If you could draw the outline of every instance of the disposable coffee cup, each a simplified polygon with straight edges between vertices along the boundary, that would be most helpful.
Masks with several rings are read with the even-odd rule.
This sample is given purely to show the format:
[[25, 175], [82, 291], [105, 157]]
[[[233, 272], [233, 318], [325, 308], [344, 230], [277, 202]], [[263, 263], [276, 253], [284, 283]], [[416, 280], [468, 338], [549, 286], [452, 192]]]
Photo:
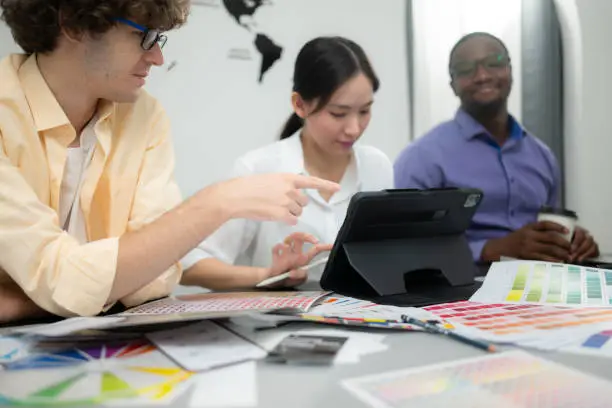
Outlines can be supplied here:
[[578, 219], [576, 212], [566, 209], [560, 208], [546, 207], [542, 207], [538, 214], [538, 221], [547, 221], [562, 225], [569, 231], [565, 234], [561, 234], [565, 239], [571, 242], [575, 229]]

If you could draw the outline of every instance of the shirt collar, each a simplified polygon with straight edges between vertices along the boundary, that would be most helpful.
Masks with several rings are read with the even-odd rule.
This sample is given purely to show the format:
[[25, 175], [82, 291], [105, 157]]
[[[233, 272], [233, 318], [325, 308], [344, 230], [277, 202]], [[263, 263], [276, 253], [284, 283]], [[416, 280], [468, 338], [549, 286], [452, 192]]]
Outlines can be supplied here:
[[303, 157], [303, 149], [300, 136], [300, 132], [297, 132], [288, 138], [283, 140], [281, 161], [282, 160], [283, 165], [282, 166], [283, 171], [298, 174], [306, 174]]
[[45, 81], [38, 67], [36, 54], [32, 54], [23, 64], [19, 69], [19, 78], [22, 85], [23, 91], [28, 102], [36, 128], [39, 132], [59, 127], [66, 125], [70, 125], [68, 118]]
[[[307, 174], [304, 164], [304, 157], [303, 148], [300, 135], [300, 130], [288, 138], [283, 140], [284, 143], [282, 151], [283, 171], [285, 171], [296, 174]], [[359, 149], [353, 148], [353, 153], [351, 161], [341, 183], [344, 190], [345, 183], [347, 188], [357, 191], [361, 188], [361, 178], [359, 173], [360, 165]]]
[[[71, 124], [64, 111], [58, 102], [41, 73], [37, 61], [36, 54], [33, 54], [26, 59], [19, 69], [18, 75], [26, 98], [29, 105], [36, 128], [40, 132]], [[97, 117], [100, 121], [108, 118], [114, 110], [114, 103], [102, 100], [98, 108]]]
[[[490, 137], [488, 131], [470, 115], [462, 109], [460, 107], [455, 114], [455, 121], [459, 126], [461, 130], [461, 134], [468, 140], [484, 135]], [[527, 134], [518, 122], [512, 115], [509, 115], [510, 139], [515, 140], [520, 140]]]

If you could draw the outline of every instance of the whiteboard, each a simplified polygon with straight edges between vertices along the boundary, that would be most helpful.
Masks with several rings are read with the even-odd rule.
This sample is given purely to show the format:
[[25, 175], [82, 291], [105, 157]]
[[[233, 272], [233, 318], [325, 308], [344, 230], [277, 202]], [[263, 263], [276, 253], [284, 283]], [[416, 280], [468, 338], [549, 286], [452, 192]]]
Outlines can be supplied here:
[[[245, 152], [277, 140], [283, 124], [291, 112], [290, 100], [293, 66], [297, 53], [305, 42], [319, 35], [343, 35], [359, 43], [369, 56], [381, 82], [381, 87], [375, 98], [372, 121], [361, 142], [378, 147], [393, 159], [409, 141], [409, 100], [406, 31], [406, 2], [402, 0], [287, 0], [265, 1], [252, 15], [241, 18], [242, 25], [229, 13], [220, 0], [195, 0], [187, 25], [168, 34], [168, 42], [164, 49], [165, 63], [163, 67], [153, 69], [146, 89], [161, 101], [171, 120], [177, 159], [176, 176], [184, 195], [189, 196], [208, 184], [226, 177], [234, 160]], [[260, 83], [259, 78], [261, 56], [254, 43], [257, 34], [263, 34], [282, 49], [281, 58], [272, 65]], [[246, 5], [255, 4], [255, 0], [243, 0]]]

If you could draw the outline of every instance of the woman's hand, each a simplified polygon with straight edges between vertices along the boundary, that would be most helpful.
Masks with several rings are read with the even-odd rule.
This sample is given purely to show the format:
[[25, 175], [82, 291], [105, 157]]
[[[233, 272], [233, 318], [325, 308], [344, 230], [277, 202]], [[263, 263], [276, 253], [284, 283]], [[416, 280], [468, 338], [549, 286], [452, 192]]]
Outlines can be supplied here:
[[[267, 271], [266, 275], [263, 280], [286, 272], [290, 272], [290, 276], [286, 279], [266, 287], [292, 287], [297, 286], [305, 282], [307, 278], [307, 272], [301, 268], [310, 263], [312, 259], [320, 253], [331, 250], [333, 244], [320, 244], [314, 236], [305, 233], [297, 232], [286, 237], [283, 243], [278, 244], [273, 248], [272, 265]], [[313, 246], [306, 252], [304, 252], [304, 246], [307, 242]]]

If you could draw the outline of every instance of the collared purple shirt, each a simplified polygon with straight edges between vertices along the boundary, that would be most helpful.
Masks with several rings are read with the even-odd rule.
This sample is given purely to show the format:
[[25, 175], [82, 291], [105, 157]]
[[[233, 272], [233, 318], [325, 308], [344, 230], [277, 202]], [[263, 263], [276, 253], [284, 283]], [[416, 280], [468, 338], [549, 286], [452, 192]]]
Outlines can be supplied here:
[[558, 188], [560, 181], [560, 172], [558, 164], [551, 150], [541, 141], [524, 130], [511, 115], [509, 123], [511, 136], [501, 148], [481, 124], [460, 108], [453, 119], [438, 125], [425, 135], [410, 144], [400, 153], [394, 165], [395, 187], [424, 189], [457, 187], [462, 188], [478, 188], [484, 192], [483, 199], [466, 234], [475, 260], [479, 260], [484, 244], [490, 239], [499, 238], [536, 220], [539, 209], [544, 205], [558, 206]]

